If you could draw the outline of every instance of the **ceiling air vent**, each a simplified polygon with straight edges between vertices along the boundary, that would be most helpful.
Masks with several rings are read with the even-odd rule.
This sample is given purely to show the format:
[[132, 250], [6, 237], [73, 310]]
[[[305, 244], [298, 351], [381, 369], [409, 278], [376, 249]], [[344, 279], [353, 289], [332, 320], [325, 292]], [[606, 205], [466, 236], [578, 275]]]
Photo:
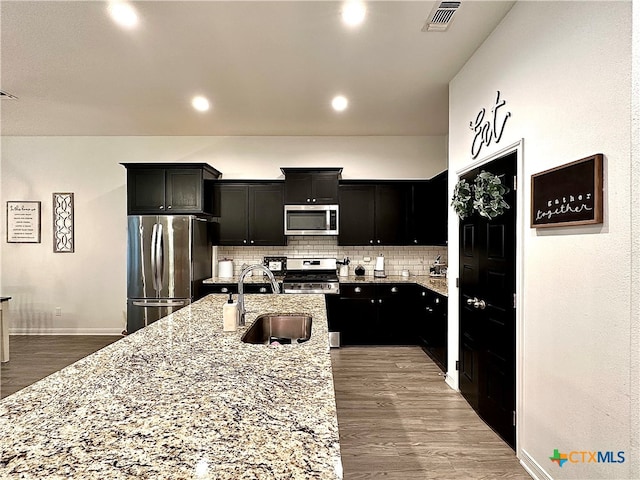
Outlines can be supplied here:
[[443, 32], [447, 30], [452, 21], [454, 15], [460, 6], [461, 2], [452, 1], [438, 2], [430, 13], [421, 30], [421, 31], [426, 32], [434, 31], [437, 32]]
[[6, 92], [0, 90], [0, 98], [3, 99], [17, 99], [17, 97]]

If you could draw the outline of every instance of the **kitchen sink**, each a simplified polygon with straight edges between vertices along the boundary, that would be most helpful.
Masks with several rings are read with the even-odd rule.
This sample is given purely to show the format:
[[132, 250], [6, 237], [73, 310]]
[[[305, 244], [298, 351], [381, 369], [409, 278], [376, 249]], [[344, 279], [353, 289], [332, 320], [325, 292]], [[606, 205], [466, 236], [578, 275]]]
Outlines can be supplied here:
[[268, 345], [274, 342], [282, 344], [293, 344], [302, 343], [307, 341], [311, 338], [312, 317], [306, 314], [290, 313], [271, 313], [258, 316], [254, 323], [251, 326], [243, 335], [241, 339], [243, 343], [260, 344]]

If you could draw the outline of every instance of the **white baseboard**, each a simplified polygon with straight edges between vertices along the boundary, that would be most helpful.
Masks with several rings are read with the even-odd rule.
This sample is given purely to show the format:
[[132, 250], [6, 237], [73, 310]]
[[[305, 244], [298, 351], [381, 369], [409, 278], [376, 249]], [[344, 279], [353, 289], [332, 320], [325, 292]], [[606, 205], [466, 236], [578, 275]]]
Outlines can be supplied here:
[[554, 480], [544, 469], [540, 464], [531, 457], [526, 450], [522, 449], [520, 452], [520, 462], [524, 469], [536, 480]]
[[113, 328], [43, 328], [39, 329], [33, 328], [12, 328], [9, 333], [12, 335], [93, 335], [108, 336], [121, 335], [123, 329]]

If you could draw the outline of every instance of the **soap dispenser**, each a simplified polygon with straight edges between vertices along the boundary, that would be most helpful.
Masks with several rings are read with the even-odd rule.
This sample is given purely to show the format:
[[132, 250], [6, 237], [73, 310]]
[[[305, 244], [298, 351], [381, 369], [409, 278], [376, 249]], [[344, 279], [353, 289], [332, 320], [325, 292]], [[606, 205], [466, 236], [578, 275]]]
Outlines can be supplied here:
[[229, 298], [223, 307], [223, 331], [235, 331], [237, 327], [238, 319], [238, 303], [233, 301], [233, 297], [230, 292]]

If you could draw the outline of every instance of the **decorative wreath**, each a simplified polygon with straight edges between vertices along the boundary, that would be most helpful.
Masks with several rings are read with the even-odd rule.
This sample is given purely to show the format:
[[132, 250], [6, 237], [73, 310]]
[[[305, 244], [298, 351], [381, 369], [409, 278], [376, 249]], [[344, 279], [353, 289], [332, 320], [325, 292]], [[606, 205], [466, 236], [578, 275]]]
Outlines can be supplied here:
[[458, 181], [454, 189], [454, 193], [451, 204], [459, 217], [463, 219], [471, 215], [474, 209], [485, 218], [492, 219], [504, 213], [504, 210], [510, 208], [508, 204], [504, 201], [504, 197], [510, 190], [503, 184], [498, 176], [483, 170], [475, 179], [472, 186], [464, 179]]
[[474, 184], [474, 196], [473, 207], [481, 216], [492, 219], [504, 213], [504, 210], [510, 208], [508, 204], [504, 201], [504, 195], [509, 192], [509, 188], [503, 185], [499, 177], [486, 171], [482, 171], [475, 179]]
[[454, 193], [451, 205], [452, 205], [455, 211], [460, 218], [463, 219], [471, 215], [473, 206], [472, 203], [472, 188], [466, 180], [463, 179], [458, 181], [454, 189]]

